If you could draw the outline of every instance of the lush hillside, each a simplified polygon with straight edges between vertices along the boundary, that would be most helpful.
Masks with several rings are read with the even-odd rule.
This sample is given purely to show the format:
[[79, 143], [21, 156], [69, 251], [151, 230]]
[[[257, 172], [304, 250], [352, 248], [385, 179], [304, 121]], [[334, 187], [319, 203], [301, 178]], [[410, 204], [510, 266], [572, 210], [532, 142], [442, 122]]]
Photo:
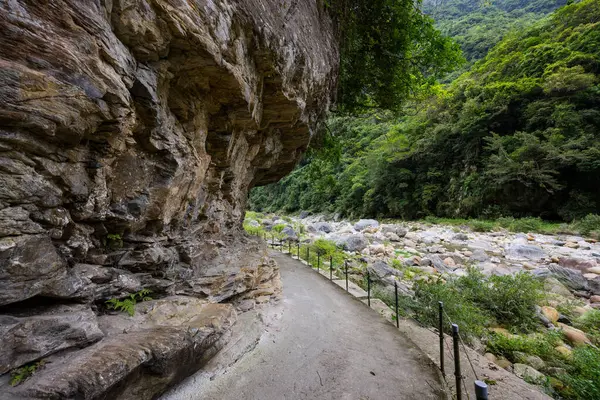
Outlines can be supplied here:
[[524, 28], [538, 21], [549, 13], [566, 4], [568, 0], [499, 0], [487, 1], [459, 0], [427, 0], [423, 2], [424, 10], [436, 20], [436, 25], [442, 33], [455, 39], [460, 45], [467, 61], [476, 61], [484, 57], [491, 48], [501, 40], [503, 36], [512, 29], [519, 28]]
[[365, 215], [415, 218], [427, 215], [462, 216], [532, 215], [569, 220], [599, 210], [600, 203], [600, 2], [588, 0], [561, 8], [551, 16], [518, 33], [510, 34], [468, 72], [427, 101], [416, 104], [402, 118], [373, 114], [369, 118], [339, 117], [331, 121], [330, 130], [339, 140], [336, 146], [311, 155], [293, 174], [271, 187], [254, 189], [250, 204], [257, 209], [313, 210], [339, 212], [349, 215]]

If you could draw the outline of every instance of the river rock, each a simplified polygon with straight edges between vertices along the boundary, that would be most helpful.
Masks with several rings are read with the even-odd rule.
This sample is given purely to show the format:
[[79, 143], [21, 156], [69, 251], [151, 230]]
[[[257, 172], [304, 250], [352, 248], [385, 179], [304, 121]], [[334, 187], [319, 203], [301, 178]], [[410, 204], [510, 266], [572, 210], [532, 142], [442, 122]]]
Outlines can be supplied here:
[[578, 346], [582, 346], [587, 344], [591, 344], [590, 340], [584, 332], [580, 330], [562, 323], [557, 323], [565, 336], [573, 345]]
[[561, 282], [572, 290], [588, 290], [588, 285], [587, 280], [583, 276], [583, 274], [579, 271], [566, 268], [560, 266], [560, 265], [553, 263], [549, 265], [548, 269], [552, 275], [558, 279]]
[[563, 267], [578, 270], [582, 272], [589, 272], [588, 270], [592, 268], [599, 268], [598, 265], [594, 259], [589, 259], [574, 257], [560, 257], [558, 260], [558, 264]]
[[287, 241], [296, 241], [298, 240], [298, 236], [294, 229], [292, 227], [288, 226], [287, 226], [280, 232], [284, 235], [284, 239]]
[[543, 306], [542, 308], [541, 306], [542, 313], [545, 317], [549, 319], [552, 323], [557, 323], [559, 318], [559, 313], [555, 308], [548, 306]]
[[485, 262], [491, 259], [490, 258], [484, 250], [480, 249], [475, 249], [470, 257], [470, 259], [471, 259], [475, 261], [484, 262]]
[[353, 227], [357, 231], [362, 231], [368, 228], [378, 228], [379, 226], [379, 222], [375, 220], [371, 219], [362, 219], [355, 223]]
[[559, 280], [552, 276], [547, 276], [544, 281], [544, 287], [547, 292], [557, 294], [566, 297], [571, 297], [572, 295], [569, 289], [563, 284]]
[[547, 255], [541, 247], [533, 245], [527, 245], [519, 243], [515, 241], [515, 242], [505, 245], [505, 254], [507, 259], [518, 261], [524, 261], [528, 260], [537, 261], [542, 259], [546, 257]]
[[350, 235], [345, 235], [333, 238], [337, 246], [341, 247], [347, 251], [354, 252], [360, 252], [368, 246], [368, 242], [364, 235], [360, 234], [354, 234]]
[[545, 382], [545, 375], [528, 365], [519, 363], [515, 363], [513, 366], [513, 370], [514, 374], [523, 379], [530, 382], [537, 384], [541, 384]]
[[333, 229], [332, 228], [330, 224], [326, 222], [318, 222], [308, 226], [307, 229], [311, 232], [318, 232], [331, 233]]

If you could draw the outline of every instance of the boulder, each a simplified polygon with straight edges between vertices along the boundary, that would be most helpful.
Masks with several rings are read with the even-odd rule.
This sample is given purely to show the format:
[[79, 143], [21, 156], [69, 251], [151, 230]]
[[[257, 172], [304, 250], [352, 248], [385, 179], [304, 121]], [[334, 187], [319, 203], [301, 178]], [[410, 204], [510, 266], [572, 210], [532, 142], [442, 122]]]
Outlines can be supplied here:
[[534, 355], [530, 355], [517, 351], [513, 353], [516, 360], [520, 363], [528, 365], [537, 370], [542, 370], [546, 367], [546, 363], [539, 357]]
[[497, 361], [497, 357], [493, 354], [488, 352], [484, 354], [484, 357], [489, 361], [493, 363], [496, 363]]
[[572, 295], [569, 289], [557, 279], [553, 276], [547, 276], [544, 281], [544, 287], [547, 292], [557, 294], [566, 297], [571, 297]]
[[490, 258], [484, 250], [480, 249], [475, 249], [470, 257], [470, 259], [481, 262], [486, 262], [490, 260]]
[[248, 220], [250, 221], [246, 222], [248, 226], [253, 227], [260, 227], [260, 223], [258, 221], [254, 220]]
[[443, 260], [437, 255], [433, 254], [431, 254], [427, 257], [431, 260], [431, 264], [440, 272], [448, 272], [455, 268], [451, 267], [445, 264]]
[[307, 229], [312, 232], [317, 232], [330, 233], [332, 232], [332, 228], [330, 224], [326, 222], [318, 222], [308, 226]]
[[559, 257], [558, 262], [559, 265], [566, 268], [575, 269], [585, 273], [590, 271], [587, 271], [592, 268], [598, 268], [598, 264], [596, 263], [595, 259], [589, 259], [574, 257]]
[[288, 226], [286, 226], [281, 232], [284, 236], [284, 240], [288, 241], [290, 240], [294, 241], [298, 240], [298, 236], [294, 229], [292, 227]]
[[501, 368], [506, 369], [504, 370], [509, 370], [512, 368], [513, 364], [507, 359], [503, 357], [499, 357], [496, 361], [495, 363]]
[[360, 234], [354, 234], [350, 235], [343, 235], [334, 239], [337, 246], [342, 247], [344, 250], [352, 252], [359, 252], [363, 250], [368, 246], [368, 242], [364, 235]]
[[400, 295], [409, 296], [412, 294], [408, 287], [404, 283], [399, 280], [404, 276], [402, 272], [390, 267], [384, 261], [377, 261], [367, 267], [372, 280], [375, 284], [379, 285], [380, 289], [387, 293], [388, 296], [394, 296], [395, 286], [396, 285]]
[[379, 222], [375, 220], [371, 219], [362, 219], [355, 223], [353, 228], [357, 231], [362, 231], [368, 228], [378, 228], [379, 226]]
[[380, 230], [385, 234], [394, 234], [401, 238], [406, 236], [407, 232], [408, 232], [407, 229], [406, 229], [401, 226], [393, 224], [385, 224], [381, 225]]
[[456, 264], [453, 258], [449, 257], [448, 257], [443, 260], [444, 264], [451, 268], [455, 268], [456, 266]]
[[542, 306], [541, 309], [542, 314], [551, 322], [555, 324], [556, 323], [558, 322], [559, 316], [560, 315], [558, 311], [554, 308], [549, 306]]
[[82, 350], [53, 359], [44, 368], [20, 385], [8, 390], [7, 396], [17, 398], [42, 398], [65, 399], [79, 398], [92, 399], [98, 398], [115, 399], [146, 399], [155, 398], [169, 386], [180, 381], [200, 368], [228, 342], [231, 327], [236, 320], [235, 308], [228, 304], [207, 304], [202, 300], [179, 296], [137, 304], [134, 318], [118, 315], [105, 318], [122, 319], [123, 325], [111, 322], [112, 329], [103, 340]]
[[493, 251], [494, 249], [491, 243], [487, 241], [481, 240], [472, 240], [467, 243], [467, 247], [472, 250], [475, 250], [480, 249], [486, 251]]
[[555, 347], [555, 350], [561, 354], [566, 357], [571, 357], [572, 353], [572, 350], [567, 347], [563, 345], [560, 345]]
[[560, 265], [552, 263], [548, 267], [548, 269], [552, 275], [566, 286], [572, 290], [588, 290], [588, 285], [587, 280], [583, 276], [583, 274], [579, 271], [566, 268], [560, 266]]
[[580, 330], [562, 323], [558, 323], [558, 324], [564, 335], [574, 346], [583, 346], [587, 344], [591, 344], [590, 340], [584, 332]]
[[96, 316], [89, 306], [80, 304], [72, 305], [56, 305], [27, 310], [25, 313], [17, 308], [14, 313], [0, 315], [0, 337], [2, 337], [2, 346], [0, 346], [0, 374], [3, 374], [26, 363], [43, 358], [59, 351], [87, 346], [103, 338], [104, 334], [99, 328]]
[[368, 265], [368, 270], [370, 274], [371, 279], [375, 282], [380, 282], [393, 285], [394, 280], [397, 278], [402, 278], [403, 274], [402, 272], [389, 266], [383, 261], [376, 261], [372, 264]]
[[466, 241], [469, 239], [468, 235], [467, 235], [463, 233], [459, 233], [455, 235], [452, 238], [453, 241]]
[[543, 384], [545, 381], [545, 375], [528, 365], [519, 363], [515, 363], [513, 366], [513, 370], [514, 374], [528, 382], [539, 384]]
[[392, 242], [400, 242], [401, 240], [401, 239], [397, 234], [392, 232], [387, 232], [389, 233], [385, 233], [385, 237]]
[[515, 242], [510, 243], [505, 246], [505, 254], [506, 258], [511, 260], [518, 261], [524, 261], [528, 260], [537, 261], [542, 259], [547, 256], [546, 252], [540, 247], [535, 245], [527, 245], [519, 243], [515, 241]]

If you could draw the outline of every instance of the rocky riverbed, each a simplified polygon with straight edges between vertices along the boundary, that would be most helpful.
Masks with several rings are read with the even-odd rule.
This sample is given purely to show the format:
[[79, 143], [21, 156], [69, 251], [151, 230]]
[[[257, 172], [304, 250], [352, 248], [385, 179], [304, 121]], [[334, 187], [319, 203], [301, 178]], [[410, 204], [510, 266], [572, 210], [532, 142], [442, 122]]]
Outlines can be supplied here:
[[298, 240], [308, 243], [320, 238], [331, 241], [350, 254], [359, 254], [368, 265], [377, 265], [379, 261], [389, 265], [400, 262], [404, 266], [410, 266], [419, 270], [421, 279], [429, 279], [435, 276], [449, 275], [464, 276], [468, 267], [475, 267], [487, 276], [512, 274], [527, 271], [554, 284], [553, 290], [559, 295], [578, 298], [592, 308], [600, 308], [600, 243], [593, 239], [570, 235], [549, 235], [525, 232], [513, 233], [504, 230], [496, 232], [474, 232], [466, 227], [435, 225], [419, 222], [381, 223], [375, 220], [366, 219], [356, 222], [327, 220], [322, 216], [310, 216], [303, 218], [274, 216], [251, 223], [256, 226], [262, 225], [267, 232], [277, 225], [286, 225], [281, 231], [285, 239]]
[[[344, 220], [330, 220], [323, 216], [311, 216], [301, 215], [296, 217], [247, 213], [245, 226], [248, 231], [260, 234], [273, 242], [290, 241], [312, 246], [316, 250], [326, 242], [345, 258], [350, 266], [350, 279], [364, 284], [367, 270], [378, 289], [392, 293], [395, 283], [403, 296], [413, 297], [417, 282], [448, 282], [469, 274], [470, 269], [477, 269], [484, 277], [484, 284], [494, 284], [487, 278], [525, 273], [533, 276], [543, 284], [543, 300], [532, 306], [530, 315], [536, 320], [538, 328], [521, 330], [518, 326], [487, 325], [484, 337], [472, 339], [472, 346], [490, 361], [489, 369], [501, 367], [530, 382], [542, 385], [545, 389], [561, 398], [569, 389], [560, 379], [569, 380], [569, 375], [582, 373], [572, 368], [574, 356], [583, 348], [592, 348], [600, 333], [596, 321], [600, 307], [600, 244], [593, 239], [569, 234], [548, 235], [531, 232], [510, 232], [504, 229], [493, 232], [476, 232], [466, 226], [453, 226], [420, 222], [402, 222], [392, 223], [366, 219], [353, 222]], [[492, 353], [486, 340], [500, 335], [518, 346], [527, 347], [522, 343], [536, 343], [543, 340], [550, 345], [542, 361], [535, 349], [529, 353], [511, 348], [505, 348]]]

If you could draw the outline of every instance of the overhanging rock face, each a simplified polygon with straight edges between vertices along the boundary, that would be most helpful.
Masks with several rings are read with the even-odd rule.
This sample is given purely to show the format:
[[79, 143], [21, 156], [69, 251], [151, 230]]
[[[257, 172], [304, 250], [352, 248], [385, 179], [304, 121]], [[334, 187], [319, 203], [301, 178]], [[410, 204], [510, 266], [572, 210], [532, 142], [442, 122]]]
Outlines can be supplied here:
[[279, 179], [294, 167], [328, 108], [336, 79], [338, 55], [331, 22], [320, 1], [235, 0], [11, 0], [0, 2], [0, 314], [10, 314], [15, 306], [21, 314], [30, 302], [37, 307], [48, 301], [87, 304], [95, 311], [106, 300], [149, 288], [158, 297], [165, 295], [190, 295], [208, 302], [227, 302], [250, 298], [265, 301], [279, 290], [278, 267], [265, 258], [265, 247], [242, 234], [241, 223], [249, 188]]

